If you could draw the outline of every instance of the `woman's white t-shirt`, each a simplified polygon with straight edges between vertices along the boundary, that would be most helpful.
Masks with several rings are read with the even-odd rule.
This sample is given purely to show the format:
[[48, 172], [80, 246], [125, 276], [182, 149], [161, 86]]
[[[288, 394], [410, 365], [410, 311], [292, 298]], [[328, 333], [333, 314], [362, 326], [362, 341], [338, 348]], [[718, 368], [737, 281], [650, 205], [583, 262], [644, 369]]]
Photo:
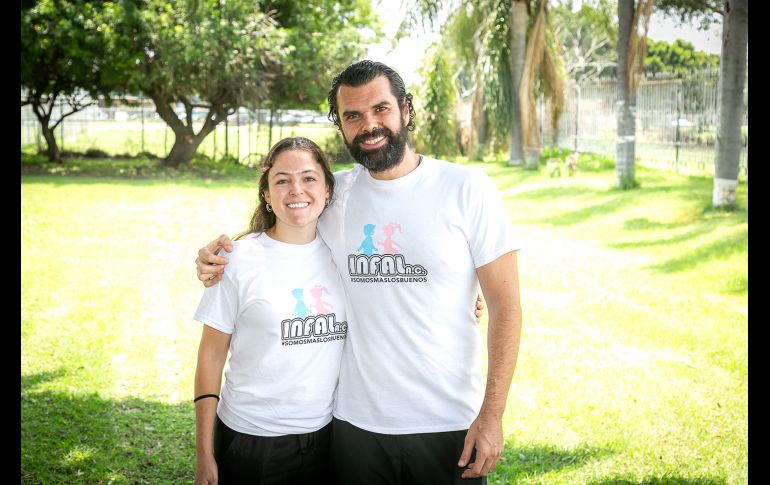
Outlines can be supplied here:
[[230, 357], [225, 370], [225, 380], [217, 410], [218, 415], [227, 426], [242, 433], [261, 436], [271, 436], [306, 433], [316, 431], [331, 421], [344, 341], [347, 333], [345, 297], [339, 274], [326, 245], [318, 235], [312, 243], [298, 245], [279, 242], [262, 233], [255, 233], [234, 242], [234, 252], [223, 254], [229, 259], [221, 283], [205, 289], [194, 319], [224, 333], [232, 334], [230, 345]]

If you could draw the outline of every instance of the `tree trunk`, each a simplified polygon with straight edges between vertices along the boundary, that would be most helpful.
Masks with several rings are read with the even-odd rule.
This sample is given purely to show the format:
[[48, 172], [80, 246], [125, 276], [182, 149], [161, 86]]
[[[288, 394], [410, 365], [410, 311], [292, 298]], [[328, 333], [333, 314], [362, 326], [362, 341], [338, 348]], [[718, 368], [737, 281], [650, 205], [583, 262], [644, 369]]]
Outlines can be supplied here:
[[56, 125], [51, 129], [50, 122], [52, 108], [58, 95], [54, 94], [49, 101], [49, 110], [44, 106], [40, 95], [32, 96], [31, 105], [33, 111], [41, 127], [41, 131], [46, 143], [46, 155], [50, 161], [60, 163], [62, 162], [61, 153], [55, 138], [54, 130]]
[[748, 23], [748, 0], [725, 0], [720, 67], [720, 100], [719, 123], [716, 146], [716, 162], [712, 202], [714, 208], [730, 208], [735, 207], [741, 143], [741, 125], [743, 110], [743, 99], [747, 65]]
[[210, 107], [210, 113], [216, 113], [215, 117], [208, 116], [199, 132], [195, 134], [189, 115], [187, 119], [190, 125], [183, 123], [173, 110], [169, 101], [148, 87], [144, 92], [153, 100], [158, 114], [174, 132], [175, 140], [171, 150], [162, 162], [164, 166], [176, 168], [181, 164], [187, 163], [192, 159], [201, 143], [205, 138], [225, 117], [224, 112], [218, 107]]
[[485, 98], [483, 89], [479, 83], [474, 94], [472, 102], [471, 128], [469, 136], [470, 147], [469, 148], [469, 158], [472, 160], [482, 161], [484, 156], [484, 151], [487, 135], [487, 125], [488, 121], [484, 107]]
[[616, 185], [621, 188], [632, 188], [635, 184], [635, 93], [629, 90], [628, 75], [628, 56], [631, 27], [635, 10], [634, 0], [618, 0], [618, 16], [619, 20], [617, 50], [618, 59], [617, 66], [617, 85], [618, 91], [617, 114], [616, 153]]
[[48, 122], [41, 121], [41, 129], [42, 133], [47, 145], [46, 153], [50, 161], [62, 163], [61, 153], [55, 138], [54, 131], [48, 126]]
[[509, 154], [509, 166], [521, 166], [523, 162], [523, 140], [520, 103], [519, 96], [525, 57], [527, 21], [527, 2], [522, 0], [514, 0], [511, 5], [511, 17], [510, 60], [512, 83], [511, 128]]
[[197, 150], [205, 135], [201, 136], [201, 133], [197, 136], [184, 132], [179, 132], [174, 129], [175, 137], [175, 141], [170, 152], [163, 162], [164, 166], [176, 168], [181, 164], [190, 162]]

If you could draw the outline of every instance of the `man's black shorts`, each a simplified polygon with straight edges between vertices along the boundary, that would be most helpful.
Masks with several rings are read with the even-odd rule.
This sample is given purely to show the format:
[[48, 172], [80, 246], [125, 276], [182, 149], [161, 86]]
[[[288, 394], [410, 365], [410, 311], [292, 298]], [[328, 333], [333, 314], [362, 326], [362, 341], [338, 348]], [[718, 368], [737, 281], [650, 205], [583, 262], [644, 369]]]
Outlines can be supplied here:
[[[392, 435], [370, 432], [356, 427], [345, 421], [333, 418], [332, 457], [339, 485], [442, 485], [446, 484], [469, 485], [486, 485], [486, 477], [471, 479], [461, 479], [464, 470], [457, 465], [464, 446], [464, 441], [467, 430], [445, 432]], [[470, 463], [476, 458], [474, 450]]]

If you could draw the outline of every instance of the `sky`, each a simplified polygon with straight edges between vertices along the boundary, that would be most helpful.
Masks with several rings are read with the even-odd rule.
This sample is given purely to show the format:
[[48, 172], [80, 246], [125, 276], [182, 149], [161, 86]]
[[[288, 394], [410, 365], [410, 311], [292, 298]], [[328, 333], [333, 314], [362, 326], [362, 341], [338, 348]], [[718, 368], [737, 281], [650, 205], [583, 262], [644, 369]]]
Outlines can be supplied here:
[[[432, 33], [417, 35], [401, 41], [395, 49], [391, 49], [391, 43], [403, 14], [401, 10], [401, 0], [373, 0], [374, 8], [383, 24], [383, 29], [387, 40], [370, 48], [367, 58], [373, 60], [383, 62], [396, 70], [403, 78], [407, 86], [421, 81], [417, 72], [421, 65], [423, 55], [431, 43], [439, 38], [438, 34]], [[654, 13], [650, 21], [648, 37], [654, 40], [672, 42], [680, 37], [693, 44], [696, 49], [712, 54], [719, 54], [721, 43], [721, 23], [714, 25], [707, 31], [699, 31], [693, 27], [677, 25], [675, 21]]]

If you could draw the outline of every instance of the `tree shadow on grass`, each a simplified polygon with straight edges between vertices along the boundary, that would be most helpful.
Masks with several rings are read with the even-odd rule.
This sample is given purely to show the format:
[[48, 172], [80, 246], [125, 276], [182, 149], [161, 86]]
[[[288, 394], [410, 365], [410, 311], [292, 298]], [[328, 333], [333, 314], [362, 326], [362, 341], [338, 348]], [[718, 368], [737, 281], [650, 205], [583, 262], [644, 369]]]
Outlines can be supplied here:
[[526, 223], [547, 224], [554, 226], [565, 226], [588, 222], [592, 219], [609, 215], [617, 212], [627, 207], [642, 203], [647, 199], [652, 198], [661, 193], [687, 200], [697, 199], [698, 194], [693, 192], [686, 187], [671, 185], [663, 185], [630, 191], [623, 191], [612, 187], [604, 188], [594, 188], [578, 185], [574, 186], [559, 186], [540, 188], [516, 193], [516, 197], [520, 197], [527, 200], [542, 200], [546, 203], [553, 200], [575, 198], [574, 204], [575, 210], [565, 210], [553, 217], [547, 219], [539, 218], [528, 219]]
[[516, 197], [520, 197], [529, 200], [541, 200], [550, 201], [562, 198], [568, 198], [584, 196], [601, 197], [614, 194], [610, 189], [599, 189], [582, 185], [555, 185], [546, 187], [541, 186], [525, 190], [520, 190], [516, 192]]
[[102, 398], [96, 393], [85, 395], [45, 390], [43, 384], [54, 379], [64, 371], [56, 371], [21, 377], [21, 466], [22, 482], [30, 483], [192, 483], [194, 476], [194, 410], [191, 403], [169, 404], [144, 401], [140, 399], [114, 400]]
[[493, 474], [488, 479], [489, 485], [499, 485], [515, 483], [519, 480], [525, 478], [531, 478], [551, 472], [580, 467], [587, 461], [613, 453], [612, 451], [586, 446], [567, 449], [561, 449], [551, 446], [530, 445], [526, 446], [515, 446], [508, 442]]
[[588, 482], [588, 485], [723, 485], [727, 483], [726, 479], [722, 478], [706, 477], [686, 478], [675, 476], [666, 475], [658, 477], [646, 477], [640, 480], [631, 480], [624, 478], [614, 478]]
[[651, 266], [650, 268], [665, 273], [674, 273], [688, 270], [713, 260], [726, 258], [736, 253], [742, 252], [746, 250], [748, 243], [748, 228], [733, 234], [719, 238], [714, 241], [699, 247], [682, 256], [670, 259], [662, 263]]
[[508, 186], [515, 183], [519, 183], [530, 179], [539, 177], [541, 173], [537, 170], [515, 169], [515, 167], [508, 166], [506, 162], [490, 162], [483, 164], [489, 166], [484, 168], [488, 176], [492, 177], [499, 186], [507, 187]]
[[[608, 244], [609, 248], [620, 249], [635, 249], [649, 247], [664, 246], [673, 245], [691, 240], [711, 232], [718, 227], [706, 224], [700, 224], [687, 232], [675, 236], [649, 240], [636, 240], [632, 241]], [[661, 224], [659, 230], [674, 229], [681, 224]]]
[[[681, 227], [684, 224], [680, 222], [663, 222], [657, 221], [644, 217], [638, 217], [636, 218], [627, 219], [623, 224], [623, 229], [630, 231], [655, 231], [676, 229]], [[694, 219], [687, 221], [683, 223], [686, 224], [694, 222]]]
[[50, 381], [53, 381], [66, 375], [66, 371], [62, 368], [52, 371], [42, 372], [35, 374], [22, 376], [22, 389], [28, 388], [33, 389], [40, 385]]
[[[712, 209], [710, 206], [706, 206], [700, 211], [693, 211], [683, 217], [681, 215], [676, 221], [668, 222], [663, 222], [650, 219], [646, 217], [636, 217], [628, 219], [623, 223], [623, 230], [636, 232], [643, 231], [663, 231], [680, 229], [684, 226], [691, 226], [697, 229], [707, 228], [709, 230], [719, 227], [731, 226], [748, 223], [748, 214], [746, 210], [739, 209], [734, 211], [721, 211]], [[699, 232], [694, 235], [697, 236], [703, 232]], [[666, 240], [661, 240], [665, 244]]]

